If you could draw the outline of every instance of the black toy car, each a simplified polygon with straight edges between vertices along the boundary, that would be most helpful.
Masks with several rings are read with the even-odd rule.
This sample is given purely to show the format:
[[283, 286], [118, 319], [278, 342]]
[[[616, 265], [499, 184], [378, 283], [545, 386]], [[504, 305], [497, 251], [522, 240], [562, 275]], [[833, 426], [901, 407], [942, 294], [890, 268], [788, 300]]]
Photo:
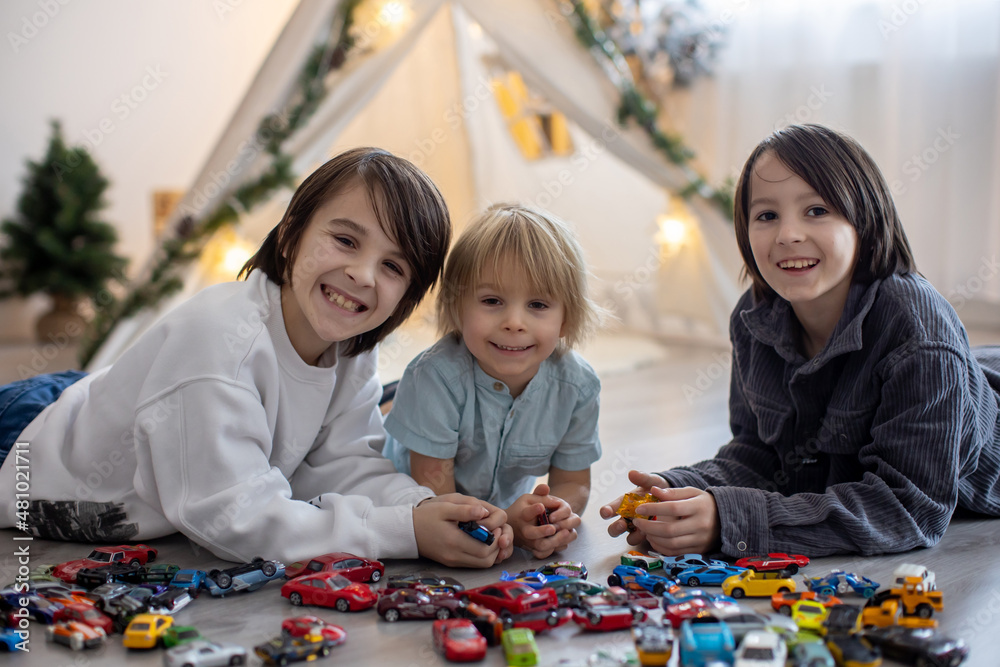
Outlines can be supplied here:
[[899, 626], [889, 626], [864, 631], [865, 638], [872, 644], [880, 649], [885, 657], [905, 662], [940, 667], [954, 667], [963, 662], [969, 653], [969, 648], [962, 639], [956, 639], [937, 634], [932, 628], [910, 628]]
[[141, 565], [134, 566], [122, 563], [113, 563], [108, 565], [94, 568], [84, 568], [78, 571], [76, 581], [78, 585], [89, 590], [93, 589], [102, 584], [116, 582], [138, 584], [146, 581], [146, 571]]

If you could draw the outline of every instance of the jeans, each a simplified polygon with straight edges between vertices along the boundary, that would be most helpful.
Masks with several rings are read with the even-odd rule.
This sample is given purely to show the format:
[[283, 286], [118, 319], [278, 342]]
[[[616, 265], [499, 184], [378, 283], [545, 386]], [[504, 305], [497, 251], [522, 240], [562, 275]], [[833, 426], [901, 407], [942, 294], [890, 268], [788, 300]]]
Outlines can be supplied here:
[[2, 464], [20, 434], [47, 406], [56, 401], [64, 390], [87, 374], [80, 371], [65, 371], [60, 373], [44, 374], [9, 384], [0, 387], [0, 466]]

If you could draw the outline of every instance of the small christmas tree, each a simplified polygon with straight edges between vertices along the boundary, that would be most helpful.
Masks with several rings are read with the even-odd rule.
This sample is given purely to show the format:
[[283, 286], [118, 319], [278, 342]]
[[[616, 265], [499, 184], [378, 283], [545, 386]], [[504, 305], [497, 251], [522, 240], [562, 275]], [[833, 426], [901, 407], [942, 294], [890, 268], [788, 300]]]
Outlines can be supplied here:
[[127, 261], [112, 251], [118, 237], [114, 227], [96, 218], [105, 205], [103, 195], [109, 184], [85, 149], [66, 147], [59, 122], [52, 122], [52, 134], [45, 157], [39, 162], [28, 161], [23, 192], [19, 198], [15, 218], [4, 220], [0, 230], [8, 238], [0, 251], [6, 292], [2, 296], [14, 293], [25, 296], [41, 292], [52, 296], [57, 308], [74, 310], [81, 298], [96, 299], [111, 278], [121, 279]]

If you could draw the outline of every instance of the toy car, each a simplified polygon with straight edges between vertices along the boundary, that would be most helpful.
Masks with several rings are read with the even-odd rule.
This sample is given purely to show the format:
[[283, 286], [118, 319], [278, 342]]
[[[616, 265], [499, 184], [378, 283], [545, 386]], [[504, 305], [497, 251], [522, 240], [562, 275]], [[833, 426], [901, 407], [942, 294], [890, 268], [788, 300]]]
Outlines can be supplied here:
[[644, 622], [648, 617], [646, 609], [623, 605], [619, 606], [591, 607], [572, 610], [574, 620], [584, 631], [595, 631], [602, 632], [629, 629], [637, 622]]
[[474, 521], [466, 521], [464, 522], [458, 522], [458, 527], [465, 532], [476, 539], [488, 545], [492, 545], [495, 538], [493, 534], [485, 528]]
[[290, 662], [314, 660], [318, 657], [327, 657], [335, 645], [318, 634], [308, 634], [301, 637], [295, 637], [283, 634], [268, 642], [254, 647], [254, 652], [267, 664], [285, 665]]
[[730, 577], [723, 581], [722, 588], [724, 593], [738, 599], [745, 596], [760, 597], [769, 597], [776, 593], [796, 592], [796, 585], [793, 579], [781, 577], [782, 572], [768, 571], [759, 572], [752, 569], [748, 569], [740, 574]]
[[162, 646], [167, 649], [187, 643], [205, 639], [197, 628], [193, 626], [186, 626], [172, 625], [165, 631], [162, 641]]
[[172, 615], [189, 604], [193, 599], [188, 590], [179, 588], [169, 588], [150, 597], [146, 602], [151, 613]]
[[51, 601], [65, 605], [77, 603], [89, 603], [88, 591], [80, 586], [66, 583], [60, 580], [51, 581], [29, 581], [27, 592], [43, 597]]
[[727, 566], [731, 565], [724, 561], [716, 559], [707, 559], [699, 554], [687, 554], [680, 556], [663, 557], [663, 568], [668, 575], [672, 576], [681, 571], [693, 567]]
[[836, 593], [845, 594], [853, 590], [857, 594], [865, 598], [871, 598], [879, 587], [880, 584], [866, 577], [852, 573], [848, 573], [841, 570], [834, 570], [820, 577], [804, 577], [804, 583], [808, 589], [824, 595], [832, 595]]
[[697, 566], [682, 570], [673, 576], [680, 583], [688, 586], [695, 587], [703, 584], [710, 585], [721, 585], [724, 580], [731, 576], [735, 576], [745, 571], [745, 568], [740, 568], [732, 566]]
[[753, 630], [747, 634], [738, 647], [734, 655], [734, 664], [740, 667], [785, 667], [787, 654], [787, 649], [783, 640], [775, 633], [768, 630]]
[[334, 552], [315, 557], [307, 561], [297, 561], [285, 569], [285, 577], [289, 579], [304, 575], [330, 571], [339, 574], [352, 581], [359, 582], [378, 582], [384, 574], [384, 565], [381, 561], [365, 559], [345, 552]]
[[0, 646], [9, 652], [22, 650], [18, 647], [23, 646], [26, 650], [29, 646], [22, 634], [12, 628], [4, 627], [0, 627]]
[[499, 616], [493, 611], [479, 604], [468, 602], [458, 610], [458, 616], [471, 621], [476, 628], [486, 639], [488, 645], [493, 646], [500, 644], [504, 628]]
[[881, 664], [881, 651], [873, 646], [870, 642], [859, 635], [839, 634], [827, 634], [825, 638], [826, 646], [837, 664], [852, 667], [876, 667]]
[[612, 586], [621, 586], [628, 589], [639, 588], [646, 590], [656, 595], [660, 595], [677, 585], [676, 581], [665, 576], [651, 574], [646, 570], [639, 567], [623, 565], [619, 565], [613, 568], [612, 574], [607, 577], [608, 584]]
[[567, 578], [561, 575], [546, 575], [536, 571], [524, 571], [514, 574], [503, 571], [500, 577], [500, 581], [512, 581], [524, 584], [534, 589], [538, 589], [565, 578]]
[[735, 641], [738, 646], [746, 634], [753, 630], [770, 630], [785, 635], [798, 632], [798, 625], [788, 617], [774, 614], [766, 615], [744, 606], [726, 606], [709, 609], [708, 613], [724, 621], [733, 635]]
[[815, 641], [806, 641], [800, 642], [791, 648], [789, 655], [789, 660], [791, 667], [835, 667], [835, 662], [824, 642], [817, 637]]
[[294, 637], [302, 637], [308, 634], [319, 634], [333, 646], [338, 646], [346, 641], [347, 632], [340, 626], [329, 623], [315, 616], [303, 615], [282, 620], [282, 632]]
[[116, 582], [139, 584], [146, 581], [146, 572], [142, 566], [134, 566], [124, 563], [115, 563], [98, 567], [85, 567], [77, 571], [76, 584], [87, 589], [92, 589], [102, 584]]
[[487, 646], [487, 640], [468, 619], [444, 619], [434, 621], [432, 628], [432, 636], [435, 649], [444, 656], [446, 660], [457, 662], [470, 662], [483, 660], [486, 654]]
[[538, 664], [538, 651], [532, 630], [524, 628], [512, 628], [503, 632], [502, 643], [508, 666], [532, 666]]
[[875, 647], [879, 648], [884, 656], [902, 662], [939, 667], [954, 667], [962, 663], [969, 654], [969, 648], [963, 640], [942, 636], [927, 628], [907, 628], [895, 626], [863, 631], [863, 636]]
[[637, 656], [641, 665], [648, 667], [652, 666], [659, 667], [667, 665], [672, 654], [674, 639], [674, 633], [672, 627], [662, 625], [658, 623], [644, 623], [633, 624], [632, 629], [632, 636], [635, 644]]
[[631, 550], [621, 555], [620, 560], [622, 565], [632, 566], [650, 570], [663, 567], [663, 556], [655, 552], [651, 552], [648, 555], [635, 550]]
[[795, 602], [791, 607], [791, 618], [797, 624], [800, 629], [813, 631], [818, 633], [822, 631], [823, 627], [823, 623], [828, 613], [827, 608], [822, 604], [812, 600], [803, 599]]
[[210, 593], [214, 596], [222, 596], [234, 592], [249, 592], [254, 591], [262, 587], [272, 580], [284, 576], [284, 566], [280, 562], [267, 560], [258, 557], [247, 563], [222, 570], [213, 570], [209, 572], [206, 581], [206, 585]]
[[77, 651], [87, 648], [91, 648], [103, 646], [107, 636], [103, 629], [72, 620], [55, 623], [46, 627], [45, 634], [47, 640], [69, 646], [72, 650]]
[[207, 587], [207, 580], [208, 574], [202, 570], [190, 569], [181, 569], [176, 572], [169, 583], [171, 587], [187, 589], [192, 597], [196, 597], [200, 594], [201, 589]]
[[931, 617], [935, 611], [943, 611], [943, 596], [941, 592], [930, 588], [926, 580], [919, 577], [914, 576], [905, 578], [904, 584], [900, 587], [880, 592], [873, 596], [870, 604], [877, 605], [889, 599], [895, 599], [899, 601], [905, 615], [916, 615], [926, 619]]
[[114, 583], [104, 584], [94, 589], [87, 593], [87, 597], [93, 604], [99, 608], [111, 600], [126, 593], [135, 586], [118, 582], [112, 582]]
[[[642, 494], [634, 492], [629, 492], [624, 495], [616, 513], [624, 519], [626, 523], [628, 531], [633, 532], [635, 528], [632, 522], [636, 516], [636, 510], [638, 506], [649, 503], [657, 503], [661, 501], [651, 494]], [[656, 520], [656, 516], [640, 516], [645, 519]]]
[[588, 573], [586, 566], [582, 562], [572, 561], [555, 561], [546, 564], [536, 569], [536, 571], [546, 575], [559, 575], [570, 578], [587, 579]]
[[735, 566], [751, 569], [762, 572], [765, 571], [776, 571], [786, 570], [791, 574], [796, 574], [799, 568], [807, 566], [810, 562], [809, 558], [803, 555], [791, 555], [783, 553], [771, 553], [766, 556], [748, 557], [739, 559], [735, 562]]
[[167, 629], [173, 625], [173, 618], [165, 615], [143, 613], [135, 616], [124, 631], [123, 645], [127, 648], [153, 648], [162, 645], [163, 636]]
[[225, 665], [240, 665], [245, 663], [247, 659], [247, 651], [241, 646], [226, 642], [217, 642], [200, 639], [171, 648], [164, 653], [163, 661], [165, 667], [221, 667]]
[[102, 629], [106, 635], [113, 632], [113, 625], [111, 619], [100, 611], [93, 604], [73, 603], [65, 606], [54, 614], [53, 622], [56, 623], [66, 621], [71, 621], [84, 623], [93, 627]]
[[160, 584], [169, 585], [180, 570], [179, 565], [164, 563], [156, 563], [145, 568], [146, 577], [145, 578], [145, 583]]
[[724, 622], [710, 615], [705, 615], [685, 620], [681, 625], [679, 641], [680, 663], [688, 667], [701, 667], [711, 662], [717, 661], [732, 665], [734, 656], [735, 642], [731, 632]]
[[437, 619], [442, 620], [458, 615], [458, 611], [462, 605], [461, 601], [449, 595], [443, 594], [430, 594], [423, 591], [412, 589], [400, 589], [380, 597], [377, 604], [377, 612], [386, 621], [393, 622], [403, 619]]
[[559, 605], [555, 592], [548, 588], [543, 588], [536, 591], [524, 585], [513, 582], [499, 582], [492, 584], [467, 590], [462, 595], [463, 600], [472, 601], [491, 609], [502, 616], [508, 614], [519, 614], [534, 611], [554, 609]]
[[102, 600], [94, 605], [112, 620], [113, 627], [116, 632], [122, 632], [137, 615], [145, 612], [149, 609], [146, 604], [127, 595], [120, 595], [106, 600]]
[[816, 592], [808, 591], [775, 593], [771, 598], [771, 606], [778, 612], [787, 616], [791, 616], [791, 606], [799, 600], [812, 600], [828, 607], [843, 603], [840, 599], [831, 595], [823, 595]]
[[376, 604], [378, 597], [369, 585], [349, 580], [345, 577], [333, 571], [328, 571], [298, 577], [290, 580], [281, 587], [281, 595], [289, 599], [292, 605], [315, 605], [334, 608], [341, 612], [358, 611], [370, 608]]
[[851, 605], [842, 604], [832, 606], [828, 608], [827, 615], [823, 622], [824, 634], [829, 635], [847, 635], [854, 634], [860, 631], [861, 627], [861, 608]]
[[26, 592], [20, 593], [10, 589], [5, 589], [0, 595], [9, 605], [26, 609], [28, 616], [38, 622], [48, 625], [52, 624], [57, 613], [65, 607], [61, 603], [51, 601], [37, 594]]
[[536, 633], [543, 632], [551, 628], [558, 627], [574, 619], [573, 614], [569, 609], [557, 609], [553, 610], [539, 611], [529, 613], [504, 616], [501, 620], [502, 629], [509, 629], [515, 627], [529, 628]]
[[558, 605], [561, 607], [577, 607], [581, 606], [581, 600], [586, 596], [599, 594], [607, 590], [604, 586], [581, 579], [569, 578], [566, 578], [547, 583], [545, 587], [555, 591], [557, 598]]
[[664, 619], [672, 624], [675, 629], [680, 627], [683, 621], [700, 615], [710, 615], [715, 610], [736, 609], [738, 605], [734, 600], [723, 595], [702, 594], [693, 595], [673, 601], [665, 597], [663, 601]]
[[929, 570], [926, 566], [915, 564], [901, 564], [895, 570], [893, 574], [893, 587], [900, 588], [905, 584], [908, 577], [917, 577], [927, 590], [936, 590], [936, 580], [935, 573]]
[[67, 561], [56, 566], [52, 571], [52, 575], [69, 583], [75, 583], [77, 573], [80, 569], [88, 567], [98, 567], [112, 563], [126, 563], [136, 567], [154, 561], [158, 550], [143, 544], [136, 545], [104, 546], [95, 548], [86, 558]]
[[401, 575], [392, 575], [387, 578], [383, 592], [390, 592], [396, 589], [405, 588], [414, 588], [423, 590], [427, 592], [442, 592], [455, 594], [464, 590], [464, 586], [454, 578], [438, 576], [435, 572], [420, 572]]

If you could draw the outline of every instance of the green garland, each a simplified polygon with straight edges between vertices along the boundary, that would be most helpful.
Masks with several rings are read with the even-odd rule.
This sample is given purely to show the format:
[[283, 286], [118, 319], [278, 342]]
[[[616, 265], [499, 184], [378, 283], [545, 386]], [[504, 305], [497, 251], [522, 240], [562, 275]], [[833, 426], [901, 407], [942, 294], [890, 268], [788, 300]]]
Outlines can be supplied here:
[[722, 189], [715, 189], [689, 165], [695, 154], [684, 142], [682, 138], [662, 131], [657, 125], [658, 108], [637, 89], [623, 56], [614, 41], [597, 25], [584, 6], [582, 0], [568, 0], [571, 11], [567, 12], [574, 20], [576, 33], [581, 43], [597, 57], [607, 59], [619, 75], [620, 102], [618, 112], [618, 123], [623, 126], [631, 119], [648, 134], [654, 146], [665, 155], [670, 162], [681, 167], [689, 182], [679, 193], [685, 199], [698, 195], [715, 203], [727, 218], [731, 220], [733, 209], [733, 185], [730, 179]]
[[324, 81], [328, 72], [341, 68], [355, 44], [350, 32], [353, 22], [354, 11], [363, 0], [348, 0], [340, 6], [334, 21], [340, 28], [333, 32], [329, 43], [315, 48], [299, 74], [297, 95], [294, 102], [283, 113], [266, 115], [260, 122], [255, 136], [264, 140], [264, 151], [271, 156], [271, 165], [256, 178], [237, 187], [227, 199], [199, 220], [187, 215], [176, 224], [173, 235], [158, 248], [147, 280], [135, 285], [120, 299], [106, 292], [80, 346], [79, 360], [82, 367], [87, 365], [119, 322], [159, 303], [182, 288], [181, 269], [199, 256], [212, 235], [221, 229], [237, 223], [241, 212], [251, 211], [281, 188], [294, 185], [297, 176], [291, 171], [292, 158], [282, 151], [282, 145], [307, 122], [327, 93]]

